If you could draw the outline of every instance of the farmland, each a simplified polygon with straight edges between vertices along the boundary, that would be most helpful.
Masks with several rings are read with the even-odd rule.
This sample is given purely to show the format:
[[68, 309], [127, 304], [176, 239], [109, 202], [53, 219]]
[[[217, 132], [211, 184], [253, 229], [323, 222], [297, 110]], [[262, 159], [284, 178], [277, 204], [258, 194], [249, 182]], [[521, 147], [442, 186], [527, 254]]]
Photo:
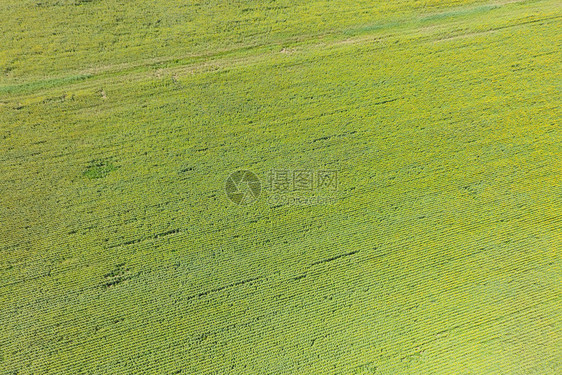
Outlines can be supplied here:
[[[562, 37], [562, 7], [558, 1], [401, 0], [397, 1], [292, 0], [232, 1], [2, 0], [0, 12], [0, 375], [17, 374], [559, 374], [561, 370], [562, 128]], [[270, 170], [338, 170], [338, 188], [330, 194], [330, 205], [271, 205]], [[250, 205], [236, 205], [225, 194], [225, 180], [236, 170], [251, 170], [262, 182], [261, 196]]]

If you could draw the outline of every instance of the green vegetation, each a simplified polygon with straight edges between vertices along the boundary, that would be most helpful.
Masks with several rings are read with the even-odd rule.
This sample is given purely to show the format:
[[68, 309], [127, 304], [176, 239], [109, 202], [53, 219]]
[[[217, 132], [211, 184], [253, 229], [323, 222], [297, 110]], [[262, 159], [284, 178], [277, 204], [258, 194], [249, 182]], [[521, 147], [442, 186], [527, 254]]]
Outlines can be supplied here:
[[91, 179], [102, 178], [107, 176], [111, 172], [117, 169], [110, 161], [99, 160], [92, 162], [84, 172], [85, 176]]
[[[560, 5], [558, 1], [405, 0], [401, 1], [291, 0], [235, 1], [3, 0], [0, 9], [0, 374], [526, 374], [560, 374], [562, 166]], [[267, 204], [267, 174], [272, 169], [336, 169], [341, 172], [335, 204], [277, 208]], [[249, 206], [232, 204], [223, 189], [228, 175], [239, 169], [252, 170], [264, 184], [261, 198]]]

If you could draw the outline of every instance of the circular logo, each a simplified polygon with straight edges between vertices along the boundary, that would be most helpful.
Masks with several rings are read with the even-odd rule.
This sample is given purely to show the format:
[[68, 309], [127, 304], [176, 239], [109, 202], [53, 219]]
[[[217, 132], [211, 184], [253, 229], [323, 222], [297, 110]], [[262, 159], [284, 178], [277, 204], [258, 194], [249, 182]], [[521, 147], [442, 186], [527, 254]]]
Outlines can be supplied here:
[[261, 192], [261, 183], [258, 177], [253, 172], [246, 170], [241, 170], [232, 173], [226, 180], [225, 190], [228, 197], [232, 202], [238, 205], [248, 205], [255, 202], [258, 199]]

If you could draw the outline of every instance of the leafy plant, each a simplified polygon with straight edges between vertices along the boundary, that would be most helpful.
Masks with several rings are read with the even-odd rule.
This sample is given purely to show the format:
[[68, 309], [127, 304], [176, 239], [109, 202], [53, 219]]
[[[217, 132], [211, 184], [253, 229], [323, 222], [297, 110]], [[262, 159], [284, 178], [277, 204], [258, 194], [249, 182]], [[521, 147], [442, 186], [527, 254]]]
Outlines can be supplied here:
[[97, 179], [106, 177], [109, 173], [117, 169], [117, 167], [113, 165], [110, 161], [106, 160], [99, 160], [91, 162], [91, 163], [84, 172], [84, 176], [90, 179]]

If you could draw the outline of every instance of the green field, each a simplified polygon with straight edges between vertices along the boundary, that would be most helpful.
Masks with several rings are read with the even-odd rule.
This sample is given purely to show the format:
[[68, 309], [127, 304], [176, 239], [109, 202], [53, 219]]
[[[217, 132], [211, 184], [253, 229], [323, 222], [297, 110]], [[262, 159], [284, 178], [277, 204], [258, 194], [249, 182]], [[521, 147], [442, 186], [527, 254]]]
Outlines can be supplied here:
[[[562, 373], [562, 5], [560, 1], [402, 0], [398, 1], [294, 0], [1, 0], [0, 5], [0, 375], [119, 374], [444, 374], [553, 375]], [[329, 196], [331, 202], [319, 204], [272, 204], [271, 170], [337, 171], [337, 190], [316, 189], [311, 193]], [[224, 190], [228, 176], [238, 170], [251, 170], [263, 183], [257, 202], [235, 205]]]

